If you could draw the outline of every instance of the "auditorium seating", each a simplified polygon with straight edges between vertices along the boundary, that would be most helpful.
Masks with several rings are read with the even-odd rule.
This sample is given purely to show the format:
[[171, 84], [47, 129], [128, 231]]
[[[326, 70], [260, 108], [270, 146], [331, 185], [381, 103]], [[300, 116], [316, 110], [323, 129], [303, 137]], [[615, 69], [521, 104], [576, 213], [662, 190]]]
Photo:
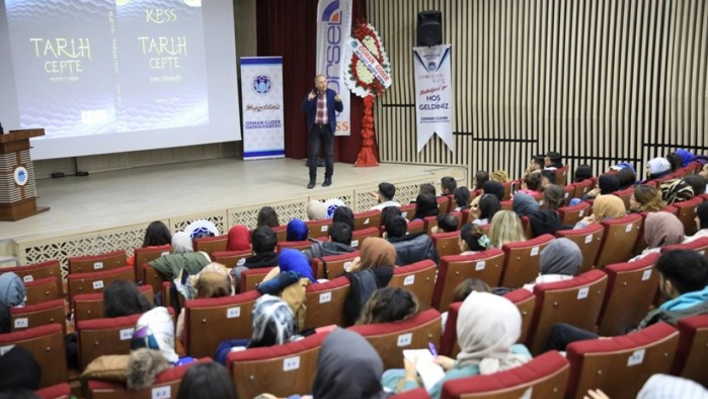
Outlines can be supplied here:
[[309, 230], [309, 238], [316, 239], [322, 237], [328, 237], [328, 232], [329, 228], [332, 223], [331, 217], [330, 219], [310, 221], [305, 222]]
[[604, 226], [604, 233], [598, 256], [595, 262], [595, 266], [601, 268], [606, 265], [625, 261], [629, 259], [639, 234], [643, 221], [642, 217], [637, 214], [630, 214], [623, 217], [599, 222]]
[[635, 187], [631, 186], [630, 187], [623, 190], [619, 190], [614, 192], [613, 194], [623, 200], [625, 207], [626, 211], [630, 209], [630, 199], [631, 197], [634, 193], [634, 188]]
[[534, 316], [536, 304], [536, 299], [535, 294], [525, 289], [517, 289], [506, 294], [503, 296], [516, 305], [520, 313], [522, 322], [521, 330], [521, 334], [518, 341], [520, 343], [526, 342], [530, 332], [532, 319]]
[[255, 290], [258, 285], [262, 282], [265, 277], [274, 267], [267, 267], [263, 268], [255, 268], [242, 271], [240, 283], [239, 292], [243, 293], [251, 290]]
[[[251, 326], [252, 308], [260, 295], [257, 291], [253, 290], [236, 295], [227, 297], [189, 300], [185, 302], [184, 333], [185, 352], [191, 357], [202, 357], [213, 356], [219, 343], [227, 339], [234, 339], [251, 338]], [[203, 331], [209, 331], [209, 334], [204, 334]]]
[[71, 399], [72, 395], [71, 388], [70, 384], [66, 383], [59, 384], [46, 387], [41, 389], [34, 392], [36, 396], [42, 399]]
[[564, 192], [564, 206], [568, 206], [575, 192], [575, 186], [572, 184], [567, 185], [563, 186]]
[[671, 205], [678, 209], [678, 219], [683, 223], [686, 236], [693, 235], [697, 231], [697, 227], [695, 221], [696, 214], [696, 210], [697, 206], [703, 202], [703, 198], [699, 197], [695, 197], [689, 200], [680, 202], [677, 202]]
[[442, 214], [448, 213], [450, 210], [451, 200], [450, 196], [444, 195], [442, 195], [438, 197], [437, 196], [436, 201], [438, 205], [439, 213]]
[[671, 245], [665, 246], [660, 249], [662, 253], [673, 250], [694, 250], [708, 258], [708, 237], [702, 237], [687, 243]]
[[566, 390], [570, 371], [570, 366], [567, 360], [556, 351], [549, 351], [518, 367], [488, 375], [481, 375], [456, 379], [445, 382], [442, 388], [441, 399], [516, 399], [520, 398], [529, 399], [538, 399], [563, 398]]
[[11, 328], [12, 332], [25, 330], [30, 328], [34, 328], [57, 323], [61, 325], [64, 334], [66, 333], [65, 312], [64, 299], [58, 299], [34, 305], [30, 305], [23, 307], [14, 307], [10, 308], [11, 318]]
[[568, 167], [566, 164], [565, 166], [558, 168], [554, 171], [555, 173], [555, 177], [554, 184], [558, 185], [563, 186], [565, 185], [567, 181], [567, 177]]
[[476, 278], [483, 281], [492, 287], [498, 286], [501, 279], [502, 269], [504, 261], [504, 253], [499, 249], [494, 248], [472, 255], [466, 255], [444, 256], [440, 258], [440, 264], [437, 277], [434, 288], [432, 302], [433, 307], [441, 311], [446, 311], [448, 306], [452, 302], [455, 288], [463, 281], [468, 278]]
[[120, 280], [127, 280], [132, 281], [134, 277], [134, 271], [133, 267], [127, 266], [116, 269], [99, 272], [92, 272], [73, 274], [68, 275], [67, 280], [69, 295], [69, 304], [73, 307], [73, 296], [81, 294], [87, 294], [101, 292], [109, 285], [114, 282]]
[[301, 340], [271, 347], [253, 348], [237, 352], [230, 352], [227, 357], [227, 366], [232, 376], [237, 393], [237, 398], [253, 398], [265, 392], [284, 398], [299, 393], [310, 392], [316, 375], [319, 351], [328, 333], [319, 333], [307, 337]]
[[308, 285], [306, 289], [306, 304], [307, 308], [304, 325], [301, 329], [317, 328], [332, 325], [344, 326], [346, 318], [345, 315], [345, 302], [349, 294], [350, 288], [350, 282], [347, 277], [342, 276], [326, 282]]
[[406, 218], [409, 222], [413, 219], [415, 212], [416, 204], [414, 203], [410, 203], [412, 204], [407, 204], [403, 205], [399, 208], [402, 214], [402, 216]]
[[360, 334], [376, 349], [384, 364], [384, 370], [403, 367], [403, 359], [402, 350], [407, 349], [427, 349], [429, 341], [437, 346], [440, 342], [441, 328], [440, 313], [434, 309], [428, 309], [407, 320], [398, 322], [355, 326], [348, 328]]
[[659, 253], [653, 253], [635, 262], [619, 263], [606, 266], [604, 270], [608, 276], [607, 289], [602, 309], [598, 320], [599, 334], [603, 336], [613, 336], [625, 334], [635, 328], [646, 315], [649, 310], [659, 285], [659, 272], [653, 269], [653, 265], [659, 257]]
[[217, 251], [212, 253], [211, 256], [212, 261], [223, 265], [229, 268], [236, 267], [241, 260], [252, 256], [253, 252], [249, 249], [245, 250], [237, 251]]
[[583, 261], [581, 267], [576, 275], [589, 271], [593, 268], [595, 259], [597, 258], [604, 233], [604, 227], [598, 223], [594, 223], [584, 228], [576, 230], [561, 230], [556, 233], [556, 237], [569, 239], [577, 244], [582, 253]]
[[60, 293], [64, 293], [63, 288], [60, 261], [56, 260], [51, 260], [31, 265], [3, 268], [2, 272], [13, 272], [19, 276], [26, 283], [47, 278], [52, 277], [56, 278], [57, 290]]
[[411, 221], [410, 221], [407, 226], [407, 232], [412, 235], [421, 233], [425, 232], [425, 226], [423, 220], [419, 219]]
[[[104, 308], [103, 293], [96, 293], [94, 294], [82, 294], [74, 296], [74, 323], [77, 324], [82, 321], [87, 320], [99, 319], [104, 317]], [[150, 303], [154, 303], [154, 293], [150, 285], [137, 286], [139, 290], [144, 293], [144, 294]]]
[[377, 210], [372, 210], [368, 211], [356, 213], [354, 215], [355, 231], [366, 229], [371, 227], [378, 228], [380, 225], [381, 211]]
[[519, 288], [526, 284], [534, 281], [540, 272], [540, 253], [550, 242], [554, 237], [549, 234], [545, 234], [530, 240], [509, 243], [502, 246], [502, 249], [505, 254], [505, 258], [500, 286], [510, 288]]
[[173, 399], [177, 397], [182, 379], [189, 368], [199, 363], [210, 363], [212, 360], [208, 358], [203, 358], [191, 363], [171, 368], [158, 375], [150, 387], [142, 390], [128, 390], [125, 384], [99, 380], [89, 380], [87, 386], [87, 399]]
[[172, 253], [171, 245], [166, 245], [164, 246], [155, 247], [137, 248], [134, 249], [134, 265], [136, 272], [135, 281], [139, 283], [144, 282], [144, 275], [142, 265], [150, 262], [162, 256]]
[[354, 248], [359, 248], [364, 241], [366, 239], [370, 237], [379, 237], [379, 227], [370, 227], [361, 230], [357, 230], [353, 232], [352, 236], [351, 247]]
[[592, 179], [588, 179], [581, 181], [583, 182], [574, 183], [575, 189], [573, 196], [573, 198], [581, 198], [589, 192], [595, 185], [596, 181]]
[[560, 216], [562, 226], [573, 226], [585, 217], [589, 215], [591, 211], [591, 207], [590, 203], [584, 201], [574, 206], [567, 206], [559, 208], [558, 212]]
[[14, 346], [18, 346], [30, 352], [39, 364], [42, 371], [40, 386], [42, 388], [64, 383], [68, 381], [67, 365], [65, 359], [65, 345], [63, 327], [59, 324], [52, 324], [20, 331], [13, 332], [6, 334], [0, 334], [0, 357]]
[[68, 258], [68, 274], [73, 274], [95, 272], [101, 272], [118, 269], [126, 266], [126, 254], [124, 250], [119, 250], [93, 256], [72, 257]]
[[677, 326], [680, 334], [678, 346], [671, 373], [701, 383], [704, 387], [708, 387], [708, 373], [705, 372], [705, 362], [708, 357], [708, 315], [703, 315], [699, 316], [687, 317], [680, 319]]
[[147, 263], [142, 265], [143, 275], [144, 276], [143, 285], [147, 285], [151, 286], [154, 292], [161, 292], [163, 283], [165, 280], [159, 272], [154, 268]]
[[418, 300], [421, 311], [427, 309], [431, 306], [433, 290], [432, 288], [434, 283], [437, 270], [436, 263], [429, 259], [427, 259], [413, 264], [394, 268], [393, 276], [388, 285], [390, 287], [397, 287], [406, 289], [412, 292]]
[[287, 225], [280, 225], [282, 226], [277, 226], [272, 228], [273, 232], [275, 232], [277, 236], [277, 241], [279, 242], [286, 241], [287, 233]]
[[[432, 229], [437, 226], [437, 220], [438, 216], [428, 216], [423, 219], [425, 226], [425, 230], [428, 235], [432, 235]], [[461, 212], [457, 211], [458, 212], [444, 212], [443, 213], [441, 209], [440, 215], [447, 213], [451, 213], [457, 220], [458, 227], [457, 230], [459, 230], [462, 224], [463, 217]]]
[[312, 242], [308, 240], [303, 241], [283, 241], [277, 243], [276, 252], [280, 253], [283, 248], [295, 249], [301, 251], [307, 250], [312, 246]]
[[599, 270], [593, 270], [572, 279], [554, 283], [538, 284], [534, 286], [534, 293], [536, 300], [534, 315], [532, 319], [529, 336], [527, 340], [527, 346], [535, 356], [542, 353], [546, 348], [551, 328], [557, 323], [567, 323], [586, 330], [593, 331], [595, 327], [602, 305], [607, 285], [607, 275]]
[[27, 300], [26, 305], [32, 305], [63, 298], [61, 291], [59, 290], [57, 282], [60, 279], [57, 277], [49, 277], [35, 280], [25, 283], [26, 295]]
[[455, 359], [460, 350], [459, 344], [457, 340], [457, 333], [456, 326], [460, 308], [463, 302], [455, 302], [450, 304], [447, 311], [448, 313], [444, 330], [441, 336], [440, 345], [438, 349], [439, 354]]
[[195, 238], [193, 241], [193, 247], [195, 252], [205, 252], [211, 257], [212, 253], [222, 251], [227, 251], [228, 239], [228, 235], [218, 235], [220, 236]]
[[346, 267], [359, 255], [359, 251], [355, 251], [348, 254], [326, 256], [319, 258], [312, 259], [313, 273], [317, 279], [333, 279], [341, 276], [344, 272]]
[[454, 232], [444, 233], [444, 232], [431, 235], [431, 237], [435, 246], [437, 254], [441, 257], [451, 255], [458, 255], [460, 252], [459, 239], [460, 241], [460, 234], [459, 230]]
[[571, 370], [566, 398], [582, 399], [589, 389], [600, 389], [611, 399], [634, 398], [641, 388], [651, 375], [658, 373], [666, 374], [670, 371], [679, 339], [679, 332], [673, 327], [664, 323], [659, 323], [634, 333], [612, 338], [574, 342], [567, 347], [567, 358], [571, 366]]

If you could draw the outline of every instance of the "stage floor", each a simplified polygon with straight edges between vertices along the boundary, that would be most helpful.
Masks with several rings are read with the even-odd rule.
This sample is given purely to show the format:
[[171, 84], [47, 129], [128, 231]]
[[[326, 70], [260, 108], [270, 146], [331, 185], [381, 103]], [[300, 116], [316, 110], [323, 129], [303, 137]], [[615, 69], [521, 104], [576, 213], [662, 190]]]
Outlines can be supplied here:
[[[397, 185], [397, 199], [404, 201], [415, 196], [417, 186], [424, 182], [439, 182], [440, 177], [447, 175], [467, 181], [467, 168], [459, 166], [384, 164], [376, 168], [356, 168], [349, 164], [336, 163], [333, 185], [327, 188], [321, 187], [325, 168], [318, 168], [318, 185], [312, 190], [307, 189], [308, 173], [303, 161], [288, 159], [245, 161], [233, 159], [218, 159], [94, 174], [86, 177], [38, 180], [39, 206], [50, 206], [51, 210], [17, 222], [0, 222], [0, 240], [13, 240], [17, 256], [22, 263], [52, 257], [35, 253], [54, 245], [60, 247], [59, 251], [86, 254], [103, 251], [112, 247], [108, 241], [116, 239], [109, 235], [117, 231], [143, 229], [151, 220], [164, 220], [175, 231], [190, 220], [208, 218], [225, 230], [235, 224], [248, 224], [253, 218], [252, 211], [266, 204], [274, 205], [284, 223], [291, 217], [304, 217], [304, 207], [309, 199], [342, 198], [355, 212], [367, 209], [373, 205], [367, 194], [376, 190], [379, 182], [388, 181]], [[80, 239], [83, 243], [69, 245], [62, 242]], [[33, 245], [35, 254], [32, 258], [27, 251]], [[142, 241], [135, 236], [127, 241]]]

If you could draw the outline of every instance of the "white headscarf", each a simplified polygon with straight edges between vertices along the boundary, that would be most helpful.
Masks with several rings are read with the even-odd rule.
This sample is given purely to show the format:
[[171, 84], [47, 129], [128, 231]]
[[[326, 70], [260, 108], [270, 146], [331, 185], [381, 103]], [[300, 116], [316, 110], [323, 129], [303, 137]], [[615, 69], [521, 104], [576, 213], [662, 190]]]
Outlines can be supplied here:
[[701, 385], [693, 381], [683, 378], [661, 374], [655, 374], [648, 380], [638, 394], [636, 399], [666, 399], [681, 398], [704, 399], [708, 399], [708, 391]]
[[647, 162], [651, 173], [654, 174], [665, 172], [670, 170], [671, 166], [669, 162], [666, 158], [660, 157], [656, 157]]
[[141, 316], [137, 322], [132, 339], [131, 349], [147, 348], [160, 351], [164, 358], [171, 363], [177, 362], [179, 358], [175, 351], [174, 332], [174, 323], [168, 311], [165, 307], [156, 307]]
[[517, 307], [510, 301], [503, 297], [489, 293], [479, 292], [472, 292], [464, 301], [460, 309], [457, 321], [457, 335], [461, 350], [457, 356], [456, 367], [462, 367], [475, 364], [479, 366], [480, 374], [490, 374], [515, 367], [532, 360], [527, 356], [515, 355], [511, 353], [511, 346], [515, 344], [521, 335], [521, 316]]
[[188, 233], [184, 232], [176, 232], [172, 237], [171, 245], [175, 254], [183, 253], [187, 253], [194, 252], [193, 247], [193, 243]]

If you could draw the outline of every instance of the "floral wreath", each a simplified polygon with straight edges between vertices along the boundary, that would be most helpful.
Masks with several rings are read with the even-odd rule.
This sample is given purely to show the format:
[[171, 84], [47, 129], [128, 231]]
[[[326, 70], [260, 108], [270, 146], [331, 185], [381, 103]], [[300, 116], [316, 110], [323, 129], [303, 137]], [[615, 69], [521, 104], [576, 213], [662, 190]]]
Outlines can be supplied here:
[[[382, 96], [386, 89], [384, 86], [353, 51], [345, 76], [348, 86], [353, 93], [361, 97], [366, 97], [370, 95], [377, 96]], [[391, 75], [391, 68], [388, 57], [379, 34], [371, 24], [362, 21], [353, 32], [353, 37], [361, 42], [372, 55], [379, 63], [387, 74]]]

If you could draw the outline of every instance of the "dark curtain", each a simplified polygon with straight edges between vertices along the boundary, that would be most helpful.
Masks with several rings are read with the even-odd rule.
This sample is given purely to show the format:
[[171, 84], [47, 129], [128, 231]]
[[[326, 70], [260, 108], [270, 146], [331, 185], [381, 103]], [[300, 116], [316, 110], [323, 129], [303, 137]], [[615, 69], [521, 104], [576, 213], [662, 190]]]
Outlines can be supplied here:
[[[284, 116], [285, 148], [286, 158], [304, 159], [308, 156], [306, 116], [301, 110], [301, 104], [308, 91], [314, 86], [316, 55], [316, 17], [318, 0], [257, 0], [257, 42], [259, 56], [283, 56], [284, 92]], [[334, 161], [355, 163], [361, 144], [361, 121], [363, 114], [363, 100], [353, 94], [349, 100], [351, 104], [351, 137], [336, 137], [334, 144]], [[366, 18], [366, 0], [353, 0], [353, 23]], [[377, 146], [375, 150], [378, 159]]]

